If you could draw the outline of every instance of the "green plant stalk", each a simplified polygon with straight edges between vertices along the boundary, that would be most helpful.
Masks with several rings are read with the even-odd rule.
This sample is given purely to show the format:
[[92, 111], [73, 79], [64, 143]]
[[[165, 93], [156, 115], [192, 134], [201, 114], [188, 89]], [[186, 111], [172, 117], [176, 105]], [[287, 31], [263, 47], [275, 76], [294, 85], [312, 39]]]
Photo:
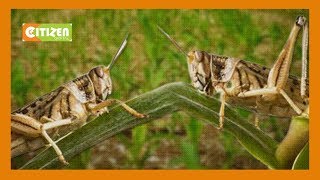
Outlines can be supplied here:
[[292, 118], [288, 133], [281, 143], [280, 143], [275, 155], [279, 163], [278, 168], [285, 169], [291, 168], [295, 160], [299, 153], [308, 142], [309, 138], [309, 119], [304, 117], [298, 116], [300, 117], [296, 117]]
[[[193, 116], [217, 126], [218, 122], [220, 104], [219, 100], [211, 97], [205, 96], [196, 91], [192, 86], [184, 83], [170, 83], [128, 101], [127, 104], [142, 113], [148, 114], [149, 118], [138, 119], [130, 115], [119, 106], [110, 109], [110, 113], [106, 113], [91, 121], [81, 128], [62, 139], [57, 143], [66, 159], [69, 160], [74, 156], [108, 138], [123, 131], [165, 116], [177, 111], [183, 111]], [[239, 141], [252, 155], [271, 168], [278, 168], [278, 162], [274, 155], [278, 144], [263, 132], [250, 123], [246, 120], [240, 119], [236, 112], [227, 107], [225, 114], [226, 116], [223, 131], [228, 131], [238, 139]], [[52, 169], [61, 168], [62, 164], [58, 160], [53, 148], [47, 148], [23, 166], [20, 169]]]

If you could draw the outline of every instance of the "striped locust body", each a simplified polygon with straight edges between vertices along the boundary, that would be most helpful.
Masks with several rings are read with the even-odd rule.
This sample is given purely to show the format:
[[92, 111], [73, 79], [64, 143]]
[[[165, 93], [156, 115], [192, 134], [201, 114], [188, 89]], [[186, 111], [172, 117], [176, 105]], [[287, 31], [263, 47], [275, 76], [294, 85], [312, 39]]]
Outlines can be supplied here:
[[[162, 29], [158, 27], [163, 34], [186, 56], [187, 60], [189, 73], [193, 86], [203, 93], [209, 95], [216, 93], [220, 93], [221, 106], [220, 108], [219, 129], [223, 127], [224, 109], [226, 103], [249, 109], [259, 114], [264, 115], [280, 117], [290, 117], [300, 115], [308, 116], [309, 102], [309, 85], [307, 75], [308, 28], [306, 18], [299, 16], [296, 20], [288, 39], [284, 47], [275, 63], [271, 69], [236, 58], [228, 57], [212, 54], [202, 51], [192, 51], [187, 53], [180, 47], [176, 41], [172, 38]], [[302, 75], [301, 80], [289, 74], [292, 57], [296, 40], [301, 29], [303, 29], [302, 46]], [[256, 125], [258, 128], [258, 122], [256, 119]]]
[[146, 116], [139, 113], [122, 102], [115, 99], [108, 99], [108, 98], [112, 91], [112, 84], [110, 76], [110, 71], [115, 61], [124, 49], [127, 43], [127, 38], [126, 38], [111, 62], [108, 66], [99, 66], [92, 69], [87, 73], [59, 87], [53, 91], [43, 96], [26, 106], [12, 112], [11, 115], [11, 157], [15, 157], [22, 154], [41, 148], [47, 143], [53, 147], [57, 154], [60, 161], [65, 164], [67, 163], [61, 151], [54, 141], [60, 136], [63, 136], [84, 125], [90, 116], [97, 116], [105, 112], [108, 112], [107, 107], [117, 101], [123, 108], [136, 117], [142, 118]]

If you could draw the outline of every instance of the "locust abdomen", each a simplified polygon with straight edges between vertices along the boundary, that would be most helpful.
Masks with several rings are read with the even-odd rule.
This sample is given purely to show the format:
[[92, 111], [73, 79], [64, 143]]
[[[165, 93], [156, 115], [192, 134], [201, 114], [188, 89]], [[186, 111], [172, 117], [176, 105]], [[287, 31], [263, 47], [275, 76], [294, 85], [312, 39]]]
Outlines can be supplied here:
[[[72, 124], [49, 130], [47, 133], [55, 140], [84, 125], [91, 113], [87, 108], [87, 103], [95, 103], [95, 95], [93, 86], [87, 74], [72, 81], [41, 97], [24, 107], [12, 112], [12, 114], [22, 114], [34, 119], [42, 123], [46, 123], [40, 117], [46, 117], [52, 120], [57, 121], [63, 119], [72, 118]], [[12, 130], [11, 135], [11, 158], [25, 153], [34, 151], [44, 146], [45, 144], [39, 133], [35, 138], [25, 133], [20, 133], [19, 126], [21, 126], [21, 122], [15, 123], [16, 119], [11, 119], [11, 126]]]
[[[253, 63], [249, 63], [241, 60], [238, 64], [231, 79], [226, 85], [228, 90], [236, 93], [231, 96], [226, 95], [226, 103], [237, 106], [254, 111], [259, 114], [271, 116], [282, 117], [290, 117], [298, 115], [291, 107], [283, 96], [279, 94], [273, 95], [271, 96], [272, 98], [261, 96], [245, 97], [239, 97], [236, 95], [250, 90], [259, 89], [263, 88], [267, 86], [267, 80], [270, 69], [264, 67]], [[308, 101], [309, 94], [308, 93], [309, 87], [307, 83], [307, 92], [306, 97], [300, 97], [300, 80], [296, 77], [290, 76], [285, 86], [284, 90], [288, 95], [296, 104], [302, 111], [307, 110], [309, 102]]]

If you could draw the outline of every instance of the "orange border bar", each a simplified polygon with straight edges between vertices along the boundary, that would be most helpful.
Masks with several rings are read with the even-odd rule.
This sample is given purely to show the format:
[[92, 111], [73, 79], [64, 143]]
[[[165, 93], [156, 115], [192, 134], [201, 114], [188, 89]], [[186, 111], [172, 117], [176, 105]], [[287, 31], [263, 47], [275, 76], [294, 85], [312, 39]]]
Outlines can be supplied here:
[[206, 9], [217, 9], [221, 8], [226, 9], [260, 9], [258, 8], [267, 9], [310, 9], [313, 5], [317, 5], [316, 1], [308, 0], [310, 1], [292, 0], [281, 0], [283, 1], [275, 0], [264, 1], [246, 0], [245, 2], [237, 0], [211, 1], [209, 0], [201, 0], [197, 1], [187, 0], [161, 0], [157, 1], [143, 0], [137, 0], [133, 1], [127, 0], [119, 0], [111, 2], [103, 2], [96, 0], [92, 0], [88, 3], [81, 1], [77, 1], [77, 3], [61, 0], [56, 0], [49, 3], [44, 1], [35, 0], [31, 1], [16, 0], [5, 4], [5, 8], [18, 9], [48, 9], [46, 8], [55, 9], [78, 9], [76, 8], [89, 9], [95, 8], [102, 9], [199, 9], [197, 8]]

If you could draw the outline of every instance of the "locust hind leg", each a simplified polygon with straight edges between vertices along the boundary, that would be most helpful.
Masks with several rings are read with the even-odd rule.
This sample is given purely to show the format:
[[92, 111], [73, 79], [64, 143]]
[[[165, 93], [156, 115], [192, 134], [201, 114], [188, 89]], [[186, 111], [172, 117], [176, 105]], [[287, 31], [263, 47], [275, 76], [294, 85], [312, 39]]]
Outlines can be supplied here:
[[308, 73], [308, 38], [308, 24], [306, 21], [305, 24], [303, 27], [302, 45], [302, 67], [301, 84], [301, 89], [300, 87], [301, 92], [300, 93], [302, 98], [305, 98], [307, 93], [307, 89]]
[[106, 109], [107, 111], [107, 107], [110, 106], [115, 103], [119, 103], [125, 110], [131, 114], [136, 117], [141, 118], [147, 117], [147, 115], [143, 114], [140, 113], [135, 110], [123, 102], [119, 100], [115, 99], [108, 99], [98, 104], [92, 104], [88, 105], [88, 107], [92, 113], [96, 113], [102, 109]]
[[[306, 20], [303, 16], [299, 16], [296, 21], [292, 29], [288, 39], [284, 47], [274, 65], [270, 71], [268, 76], [267, 87], [260, 89], [256, 89], [241, 93], [237, 96], [241, 97], [245, 97], [256, 96], [262, 95], [264, 97], [268, 97], [279, 94], [283, 96], [291, 107], [295, 110], [298, 115], [302, 114], [302, 110], [297, 106], [284, 90], [286, 84], [289, 77], [289, 72], [291, 64], [294, 47], [297, 37], [301, 28], [306, 29]], [[303, 43], [306, 44], [306, 37], [303, 37]], [[305, 53], [303, 60], [306, 59], [306, 52]], [[308, 35], [304, 31], [303, 36]], [[306, 47], [304, 45], [305, 49], [302, 51], [306, 51]], [[302, 75], [304, 79], [306, 75]], [[305, 64], [307, 63], [302, 63]]]
[[59, 148], [56, 144], [47, 133], [47, 130], [55, 128], [66, 125], [71, 124], [72, 122], [71, 118], [67, 119], [58, 120], [54, 120], [47, 117], [41, 117], [40, 121], [44, 120], [46, 121], [50, 120], [49, 121], [48, 123], [42, 123], [35, 119], [26, 115], [22, 114], [12, 114], [11, 117], [11, 128], [14, 132], [30, 137], [34, 137], [43, 136], [53, 148], [55, 151], [59, 159], [62, 163], [67, 165], [68, 164]]
[[263, 95], [262, 96], [275, 95], [279, 94], [283, 96], [291, 107], [295, 110], [298, 115], [302, 114], [302, 111], [294, 102], [288, 95], [284, 90], [276, 87], [273, 87], [269, 88], [265, 88], [252, 90], [245, 92], [239, 94], [238, 97], [246, 97], [259, 96]]

